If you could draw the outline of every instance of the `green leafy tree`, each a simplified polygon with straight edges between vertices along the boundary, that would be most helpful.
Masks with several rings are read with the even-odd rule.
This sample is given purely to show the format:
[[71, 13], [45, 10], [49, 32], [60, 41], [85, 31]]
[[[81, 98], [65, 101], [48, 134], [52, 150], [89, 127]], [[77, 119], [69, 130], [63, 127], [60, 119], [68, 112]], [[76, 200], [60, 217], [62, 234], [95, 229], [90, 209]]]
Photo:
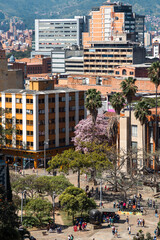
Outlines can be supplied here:
[[62, 207], [63, 207], [65, 211], [72, 215], [73, 221], [73, 225], [74, 223], [74, 217], [76, 212], [81, 211], [81, 212], [85, 210], [86, 211], [90, 210], [91, 209], [96, 207], [94, 200], [87, 198], [86, 195], [85, 191], [79, 188], [72, 186], [73, 187], [68, 187], [61, 195], [59, 199]]
[[155, 151], [159, 150], [158, 149], [158, 126], [157, 111], [157, 94], [158, 88], [160, 84], [160, 63], [158, 60], [157, 62], [153, 62], [151, 66], [148, 70], [148, 74], [150, 78], [150, 81], [155, 85], [156, 99], [156, 106], [155, 104], [156, 109], [155, 124], [156, 122], [155, 131]]
[[142, 141], [143, 157], [143, 167], [145, 163], [144, 158], [145, 148], [144, 150], [145, 136], [145, 131], [144, 124], [148, 121], [147, 116], [151, 115], [150, 106], [145, 100], [146, 99], [142, 99], [142, 100], [138, 102], [135, 106], [134, 110], [134, 114], [137, 120], [138, 119], [140, 121], [142, 128]]
[[88, 89], [86, 92], [85, 106], [89, 111], [92, 117], [92, 120], [95, 125], [96, 121], [97, 115], [98, 113], [98, 109], [102, 107], [101, 95], [100, 91], [98, 91], [95, 89]]
[[18, 217], [15, 213], [16, 209], [12, 202], [8, 202], [7, 198], [7, 194], [2, 186], [0, 186], [0, 239], [6, 240], [10, 239], [11, 240], [20, 240], [20, 236], [16, 228], [18, 227]]
[[[131, 78], [133, 77], [128, 77], [128, 78], [121, 82], [121, 88], [124, 96], [126, 97], [128, 105], [129, 105], [129, 132], [128, 137], [129, 135], [128, 141], [129, 139], [128, 143], [129, 149], [130, 150], [132, 146], [131, 145], [131, 105], [133, 98], [135, 95], [138, 89], [136, 85], [135, 86], [136, 79]], [[132, 175], [132, 158], [129, 164], [129, 161], [128, 164], [128, 169]]]
[[36, 199], [32, 198], [34, 199], [30, 199], [28, 203], [26, 205], [25, 209], [27, 213], [27, 214], [35, 216], [39, 221], [39, 224], [42, 225], [43, 225], [43, 218], [48, 217], [50, 217], [52, 212], [52, 205], [47, 199], [35, 198]]
[[53, 192], [53, 191], [58, 195], [62, 193], [66, 188], [72, 185], [65, 176], [61, 175], [57, 176], [51, 176], [53, 177], [45, 176], [41, 176], [36, 178], [35, 180], [34, 187], [35, 191], [41, 194], [46, 194], [51, 196], [52, 198]]
[[110, 102], [115, 111], [117, 115], [120, 115], [121, 110], [124, 108], [125, 103], [125, 99], [122, 93], [116, 92], [118, 93], [113, 94], [111, 97]]
[[88, 168], [88, 164], [86, 160], [85, 155], [80, 152], [81, 151], [76, 151], [73, 149], [68, 149], [70, 150], [65, 150], [62, 154], [58, 154], [54, 157], [53, 157], [51, 161], [48, 162], [49, 166], [50, 166], [48, 170], [55, 169], [57, 169], [56, 168], [65, 173], [69, 173], [67, 172], [71, 169], [73, 172], [77, 172], [78, 173], [77, 178], [78, 176], [77, 182], [78, 180], [78, 187], [80, 187], [80, 175], [81, 171], [83, 171], [87, 166]]

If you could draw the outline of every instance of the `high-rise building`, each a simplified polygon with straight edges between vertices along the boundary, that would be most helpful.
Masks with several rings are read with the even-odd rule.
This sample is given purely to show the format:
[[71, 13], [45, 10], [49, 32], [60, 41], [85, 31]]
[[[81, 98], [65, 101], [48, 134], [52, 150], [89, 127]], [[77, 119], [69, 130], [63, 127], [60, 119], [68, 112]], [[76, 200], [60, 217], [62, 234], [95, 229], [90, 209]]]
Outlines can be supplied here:
[[91, 12], [90, 13], [89, 28], [89, 32], [85, 33], [83, 33], [83, 46], [91, 46], [91, 42], [98, 41], [110, 41], [114, 40], [115, 37], [120, 35], [126, 33], [126, 35], [134, 35], [134, 41], [138, 41], [139, 42], [144, 43], [144, 16], [137, 15], [132, 12], [132, 7], [131, 5], [123, 4], [119, 2], [115, 3], [106, 2], [100, 7], [94, 8], [93, 7]]
[[151, 44], [151, 37], [152, 39], [151, 35], [152, 36], [150, 32], [145, 32], [144, 37], [144, 43], [145, 47], [149, 47]]
[[80, 46], [82, 45], [82, 32], [87, 31], [87, 20], [88, 18], [83, 16], [77, 17], [79, 16], [76, 16], [72, 19], [36, 19], [35, 22], [35, 51], [49, 51], [53, 50], [53, 48], [61, 47], [62, 48], [67, 48], [73, 45]]

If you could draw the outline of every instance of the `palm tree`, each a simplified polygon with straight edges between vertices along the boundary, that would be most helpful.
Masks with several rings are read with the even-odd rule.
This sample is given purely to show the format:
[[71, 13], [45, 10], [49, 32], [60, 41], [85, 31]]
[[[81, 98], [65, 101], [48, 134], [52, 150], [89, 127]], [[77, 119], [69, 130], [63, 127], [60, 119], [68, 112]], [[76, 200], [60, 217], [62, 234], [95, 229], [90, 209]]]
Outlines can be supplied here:
[[85, 107], [89, 110], [92, 117], [92, 120], [94, 124], [95, 125], [98, 112], [98, 109], [102, 107], [101, 94], [101, 92], [96, 90], [97, 89], [88, 89], [86, 92]]
[[144, 160], [145, 146], [144, 147], [145, 137], [145, 129], [144, 124], [148, 121], [147, 116], [151, 115], [150, 106], [145, 100], [146, 99], [142, 99], [142, 100], [138, 102], [135, 106], [134, 112], [135, 118], [139, 120], [141, 124], [142, 128], [142, 142], [143, 158], [143, 167], [145, 162]]
[[110, 100], [110, 102], [115, 111], [117, 115], [120, 115], [120, 113], [124, 106], [125, 102], [125, 98], [124, 98], [122, 93], [116, 92], [118, 93], [113, 94]]
[[160, 63], [158, 60], [157, 62], [153, 62], [151, 66], [148, 70], [148, 76], [150, 77], [150, 81], [155, 85], [156, 95], [156, 109], [155, 124], [155, 151], [159, 150], [158, 149], [158, 128], [157, 113], [157, 94], [158, 88], [160, 84]]
[[[129, 106], [129, 140], [128, 138], [129, 149], [127, 149], [131, 151], [132, 146], [131, 145], [131, 105], [133, 98], [134, 97], [136, 93], [138, 88], [135, 84], [136, 79], [131, 78], [133, 77], [128, 77], [128, 78], [121, 82], [121, 88], [123, 93], [127, 100], [127, 102]], [[131, 174], [132, 172], [132, 159], [130, 159], [130, 165], [129, 167], [128, 165], [128, 170], [130, 166]]]

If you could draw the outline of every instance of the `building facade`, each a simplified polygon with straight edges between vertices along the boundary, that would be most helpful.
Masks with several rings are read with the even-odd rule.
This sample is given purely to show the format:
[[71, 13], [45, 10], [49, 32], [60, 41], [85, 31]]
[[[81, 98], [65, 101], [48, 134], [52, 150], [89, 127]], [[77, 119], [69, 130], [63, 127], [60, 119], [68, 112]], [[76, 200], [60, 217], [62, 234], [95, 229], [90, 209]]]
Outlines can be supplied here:
[[140, 47], [139, 44], [137, 44], [129, 42], [112, 42], [114, 41], [109, 42], [105, 41], [106, 42], [96, 42], [92, 43], [90, 47], [85, 47], [84, 50], [84, 74], [97, 75], [114, 75], [114, 70], [117, 66], [121, 65], [132, 64], [136, 64], [145, 62], [145, 51], [144, 47]]
[[[57, 153], [62, 151], [73, 145], [71, 140], [74, 135], [74, 127], [80, 120], [86, 117], [84, 106], [84, 91], [79, 91], [67, 88], [54, 88], [54, 81], [49, 79], [39, 79], [33, 78], [30, 82], [30, 89], [28, 90], [9, 89], [0, 93], [0, 107], [6, 110], [5, 119], [16, 129], [10, 137], [9, 135], [3, 151], [7, 156], [19, 157], [34, 160], [35, 166], [36, 167], [43, 157], [44, 151], [44, 142], [46, 145], [47, 156], [51, 158], [53, 156]], [[1, 121], [3, 123], [3, 117], [2, 116]]]
[[132, 6], [130, 5], [126, 5], [119, 2], [115, 3], [105, 2], [102, 7], [92, 8], [90, 15], [91, 19], [89, 21], [89, 32], [85, 33], [83, 33], [83, 46], [91, 46], [91, 42], [100, 41], [112, 41], [117, 35], [125, 33], [126, 34], [131, 34], [135, 35], [135, 41], [137, 41], [143, 44], [144, 42], [144, 16], [137, 15], [132, 12]]
[[80, 46], [82, 45], [82, 32], [86, 31], [87, 29], [87, 20], [88, 18], [82, 16], [82, 17], [75, 16], [75, 18], [73, 19], [36, 19], [35, 22], [35, 51], [50, 51], [58, 47], [65, 48], [69, 47], [73, 45]]

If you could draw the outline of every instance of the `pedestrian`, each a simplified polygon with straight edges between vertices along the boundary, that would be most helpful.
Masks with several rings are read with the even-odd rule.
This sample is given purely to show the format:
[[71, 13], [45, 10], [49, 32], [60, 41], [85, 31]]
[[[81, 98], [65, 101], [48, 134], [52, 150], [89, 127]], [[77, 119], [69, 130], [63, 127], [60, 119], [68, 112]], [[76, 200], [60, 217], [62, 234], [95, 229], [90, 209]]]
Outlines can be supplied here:
[[141, 207], [140, 210], [143, 216], [143, 207]]
[[137, 220], [137, 225], [138, 227], [140, 222], [139, 221], [139, 217]]
[[155, 201], [153, 201], [153, 208], [155, 208]]
[[158, 211], [159, 210], [155, 209], [155, 217], [158, 217]]
[[70, 240], [73, 240], [74, 238], [74, 237], [71, 233]]
[[115, 208], [116, 207], [116, 203], [114, 202], [113, 204], [113, 208]]
[[128, 225], [129, 223], [129, 217], [127, 215], [126, 222]]
[[35, 172], [35, 168], [33, 166], [32, 170], [34, 174]]
[[145, 225], [145, 221], [144, 218], [142, 222], [144, 228]]
[[68, 240], [71, 240], [70, 235], [68, 235]]
[[112, 229], [112, 233], [114, 237], [115, 231], [115, 226], [113, 224]]
[[154, 234], [156, 237], [157, 233], [157, 229], [154, 230]]
[[131, 226], [129, 224], [128, 231], [129, 236], [131, 233]]
[[142, 196], [140, 192], [139, 197], [141, 201], [142, 197]]
[[115, 237], [118, 237], [118, 229], [115, 229]]

